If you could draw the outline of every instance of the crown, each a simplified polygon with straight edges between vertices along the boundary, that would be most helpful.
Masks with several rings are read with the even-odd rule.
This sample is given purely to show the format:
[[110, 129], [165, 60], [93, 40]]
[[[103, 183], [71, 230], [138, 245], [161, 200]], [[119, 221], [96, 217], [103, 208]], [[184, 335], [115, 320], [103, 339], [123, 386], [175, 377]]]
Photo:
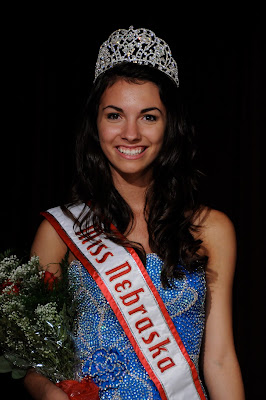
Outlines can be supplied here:
[[105, 42], [101, 45], [98, 56], [95, 69], [95, 81], [98, 76], [107, 70], [120, 63], [125, 62], [129, 62], [146, 65], [149, 65], [158, 69], [168, 75], [179, 87], [178, 70], [176, 62], [172, 56], [170, 48], [166, 42], [162, 39], [157, 37], [153, 31], [143, 28], [135, 29], [131, 25], [128, 30], [124, 29], [120, 29], [113, 32]]

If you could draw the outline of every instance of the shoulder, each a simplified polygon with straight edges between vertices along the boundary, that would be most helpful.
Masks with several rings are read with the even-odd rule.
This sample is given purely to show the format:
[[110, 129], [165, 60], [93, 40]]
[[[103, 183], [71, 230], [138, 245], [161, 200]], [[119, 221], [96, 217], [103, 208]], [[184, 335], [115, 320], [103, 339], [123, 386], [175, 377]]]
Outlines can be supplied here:
[[207, 255], [210, 256], [215, 252], [224, 251], [222, 250], [228, 249], [235, 250], [236, 244], [236, 237], [234, 225], [230, 218], [224, 213], [218, 210], [206, 208], [204, 208], [201, 212], [197, 219], [196, 224], [200, 226], [199, 231], [199, 236], [203, 243], [203, 245], [207, 252]]
[[53, 242], [55, 239], [55, 244], [57, 245], [63, 243], [63, 242], [54, 228], [51, 224], [47, 219], [44, 219], [39, 226], [35, 238], [37, 238], [42, 241]]
[[230, 230], [233, 228], [233, 224], [231, 220], [225, 213], [215, 209], [208, 209], [206, 212], [206, 217], [205, 221], [204, 226], [209, 229], [214, 229], [219, 231], [222, 230]]
[[34, 238], [31, 249], [31, 255], [36, 255], [39, 257], [40, 263], [43, 268], [48, 268], [49, 266], [49, 271], [54, 272], [53, 270], [58, 271], [58, 264], [61, 262], [65, 255], [67, 250], [67, 247], [54, 228], [46, 219], [43, 220], [38, 229]]
[[229, 217], [224, 213], [220, 211], [212, 209], [205, 209], [200, 218], [199, 224], [200, 226], [199, 237], [202, 241], [202, 245], [205, 253], [208, 257], [208, 263], [206, 269], [207, 274], [206, 275], [208, 282], [213, 288], [219, 286], [226, 290], [231, 290], [235, 270], [236, 258], [236, 251], [237, 247], [236, 242], [236, 237], [234, 225]]

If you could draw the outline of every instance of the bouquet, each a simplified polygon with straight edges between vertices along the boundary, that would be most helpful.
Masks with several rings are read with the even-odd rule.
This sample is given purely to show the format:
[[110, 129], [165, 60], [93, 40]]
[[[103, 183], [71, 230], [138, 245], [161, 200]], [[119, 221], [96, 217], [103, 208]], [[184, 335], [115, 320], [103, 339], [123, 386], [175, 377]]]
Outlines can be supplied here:
[[0, 359], [0, 372], [11, 372], [13, 378], [21, 378], [25, 376], [28, 368], [33, 368], [56, 384], [68, 394], [69, 398], [81, 400], [98, 398], [98, 387], [88, 378], [79, 383], [75, 379], [75, 370], [78, 362], [75, 355], [75, 347], [73, 333], [75, 317], [75, 302], [72, 290], [68, 282], [68, 253], [60, 264], [61, 268], [60, 279], [49, 271], [49, 266], [45, 271], [41, 270], [38, 257], [34, 256], [26, 263], [22, 263], [16, 255], [6, 252], [0, 256], [0, 348], [2, 352]]

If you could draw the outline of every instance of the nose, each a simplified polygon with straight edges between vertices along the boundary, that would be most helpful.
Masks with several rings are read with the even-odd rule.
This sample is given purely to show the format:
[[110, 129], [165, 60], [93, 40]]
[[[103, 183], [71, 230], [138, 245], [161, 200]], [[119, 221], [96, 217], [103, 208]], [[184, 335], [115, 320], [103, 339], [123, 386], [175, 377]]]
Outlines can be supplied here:
[[133, 120], [131, 121], [127, 121], [127, 122], [122, 133], [121, 137], [129, 142], [135, 142], [140, 140], [141, 136], [138, 124], [137, 125], [137, 121]]

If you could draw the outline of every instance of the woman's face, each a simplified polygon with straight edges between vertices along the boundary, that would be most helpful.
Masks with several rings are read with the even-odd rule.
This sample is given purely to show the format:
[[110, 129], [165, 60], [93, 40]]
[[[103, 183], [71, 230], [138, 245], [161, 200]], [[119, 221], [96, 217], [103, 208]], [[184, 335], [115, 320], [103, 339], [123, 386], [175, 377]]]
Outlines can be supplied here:
[[97, 124], [100, 143], [102, 149], [110, 164], [113, 176], [114, 177], [118, 174], [126, 179], [133, 178], [135, 179], [151, 177], [152, 164], [159, 152], [162, 146], [166, 124], [166, 110], [159, 96], [159, 90], [157, 86], [151, 82], [131, 83], [121, 79], [105, 90], [100, 102], [98, 113]]

